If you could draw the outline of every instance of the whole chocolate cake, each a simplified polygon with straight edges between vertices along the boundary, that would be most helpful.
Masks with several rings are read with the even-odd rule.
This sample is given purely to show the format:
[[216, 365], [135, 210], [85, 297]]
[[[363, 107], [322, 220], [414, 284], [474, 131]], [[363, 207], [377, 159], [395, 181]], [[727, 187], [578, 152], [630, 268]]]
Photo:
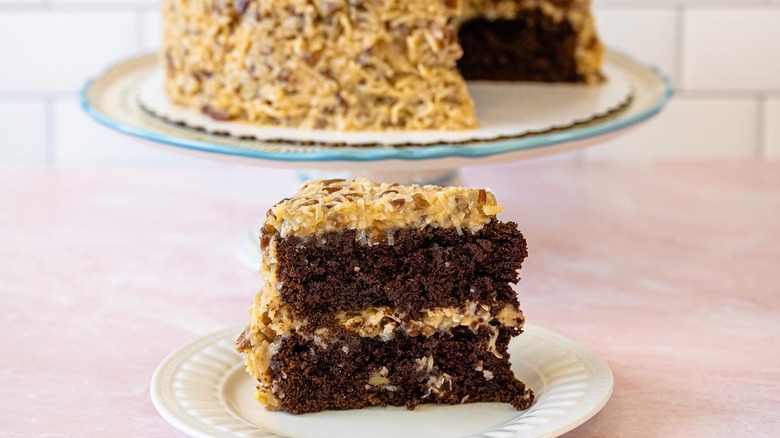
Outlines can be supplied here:
[[269, 409], [298, 413], [392, 405], [413, 408], [420, 403], [455, 404], [478, 402], [505, 402], [526, 410], [534, 400], [533, 393], [511, 371], [507, 350], [510, 339], [522, 332], [524, 318], [510, 283], [518, 282], [518, 272], [527, 253], [525, 240], [514, 222], [503, 223], [495, 217], [502, 209], [491, 192], [481, 189], [381, 184], [359, 179], [309, 181], [292, 197], [270, 208], [261, 231], [263, 287], [250, 307], [250, 323], [236, 341], [236, 348], [246, 355], [247, 370], [258, 382], [257, 399]]
[[164, 35], [162, 57], [166, 70], [165, 90], [172, 101], [220, 120], [241, 120], [261, 125], [344, 130], [459, 130], [475, 128], [479, 124], [464, 80], [599, 82], [603, 47], [597, 38], [589, 0], [163, 0]]

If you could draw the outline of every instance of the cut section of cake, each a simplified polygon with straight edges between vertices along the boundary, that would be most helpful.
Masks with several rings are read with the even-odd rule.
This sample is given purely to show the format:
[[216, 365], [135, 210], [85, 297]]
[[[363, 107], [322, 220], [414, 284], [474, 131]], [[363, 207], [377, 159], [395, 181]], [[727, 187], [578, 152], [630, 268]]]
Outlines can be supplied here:
[[533, 401], [533, 393], [512, 373], [507, 350], [510, 339], [522, 332], [524, 318], [511, 283], [519, 281], [518, 271], [527, 254], [526, 241], [514, 222], [500, 222], [495, 215], [503, 210], [489, 190], [448, 187], [384, 184], [360, 180], [320, 180], [307, 182], [295, 195], [273, 206], [268, 212], [261, 233], [263, 287], [250, 306], [250, 324], [236, 341], [237, 350], [246, 354], [247, 371], [258, 381], [257, 399], [268, 409], [299, 413], [392, 405], [412, 408], [421, 403], [452, 404], [479, 402], [504, 402], [525, 410]]

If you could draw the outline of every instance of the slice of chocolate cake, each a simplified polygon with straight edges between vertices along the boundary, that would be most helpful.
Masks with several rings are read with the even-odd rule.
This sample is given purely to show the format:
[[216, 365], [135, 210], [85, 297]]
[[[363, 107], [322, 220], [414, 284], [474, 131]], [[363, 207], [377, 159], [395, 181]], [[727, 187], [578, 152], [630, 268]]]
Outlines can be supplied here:
[[250, 323], [235, 344], [246, 355], [248, 372], [258, 380], [258, 401], [269, 409], [298, 413], [392, 405], [414, 408], [419, 403], [453, 404], [477, 402], [506, 402], [518, 409], [527, 409], [533, 401], [533, 393], [511, 372], [507, 347], [511, 338], [521, 333], [524, 320], [516, 295], [509, 284], [519, 281], [518, 271], [527, 254], [526, 243], [516, 224], [499, 222], [495, 216], [503, 210], [491, 192], [481, 189], [381, 184], [360, 179], [309, 181], [296, 194], [270, 208], [261, 231], [263, 287], [250, 307]]

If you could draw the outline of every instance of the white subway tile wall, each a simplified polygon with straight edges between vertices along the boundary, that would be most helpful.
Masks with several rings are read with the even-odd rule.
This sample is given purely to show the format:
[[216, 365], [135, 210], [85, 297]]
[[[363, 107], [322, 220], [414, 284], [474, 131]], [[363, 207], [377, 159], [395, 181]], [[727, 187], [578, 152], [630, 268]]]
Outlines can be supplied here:
[[5, 66], [0, 71], [0, 92], [75, 92], [82, 86], [86, 77], [100, 71], [107, 63], [128, 56], [137, 50], [135, 38], [137, 16], [119, 11], [115, 12], [71, 11], [60, 11], [47, 10], [3, 12], [0, 16], [0, 56]]
[[117, 162], [128, 165], [166, 165], [189, 164], [192, 160], [175, 153], [169, 148], [162, 150], [149, 146], [136, 139], [124, 136], [98, 123], [83, 112], [79, 106], [76, 98], [67, 97], [58, 100], [53, 106], [53, 123], [52, 128], [56, 134], [53, 140], [53, 162], [77, 165], [81, 164], [90, 165], [100, 164], [109, 161]]
[[610, 141], [603, 145], [586, 150], [585, 155], [588, 160], [600, 160], [616, 158], [627, 160], [656, 161], [666, 159], [694, 159], [703, 157], [717, 159], [749, 159], [756, 157], [758, 136], [756, 128], [758, 121], [759, 105], [752, 99], [718, 98], [706, 97], [694, 99], [676, 99], [671, 102], [663, 115], [648, 123], [639, 127], [632, 133], [616, 141]]
[[611, 48], [615, 49], [660, 68], [673, 79], [676, 79], [675, 57], [677, 17], [675, 10], [666, 8], [650, 10], [598, 9], [597, 22], [601, 37]]
[[[780, 160], [780, 0], [594, 0], [598, 24], [605, 43], [645, 62], [657, 65], [671, 77], [678, 92], [668, 109], [643, 126], [622, 137], [570, 156], [589, 160], [657, 161], [661, 160], [722, 159]], [[87, 77], [93, 76], [113, 62], [133, 54], [153, 51], [159, 44], [161, 23], [158, 0], [0, 0], [0, 159], [0, 164], [41, 163], [88, 165], [116, 164], [177, 166], [198, 164], [197, 160], [149, 147], [101, 126], [80, 112], [77, 94]]]
[[43, 101], [0, 101], [0, 152], [0, 163], [28, 163], [45, 162], [47, 157], [47, 103]]
[[161, 12], [157, 8], [143, 12], [142, 17], [142, 24], [141, 47], [144, 51], [155, 51], [160, 45], [162, 22]]
[[684, 85], [686, 89], [727, 89], [760, 91], [765, 90], [780, 90], [780, 9], [748, 9], [722, 8], [724, 9], [688, 10], [683, 38], [686, 49], [683, 68], [685, 72]]

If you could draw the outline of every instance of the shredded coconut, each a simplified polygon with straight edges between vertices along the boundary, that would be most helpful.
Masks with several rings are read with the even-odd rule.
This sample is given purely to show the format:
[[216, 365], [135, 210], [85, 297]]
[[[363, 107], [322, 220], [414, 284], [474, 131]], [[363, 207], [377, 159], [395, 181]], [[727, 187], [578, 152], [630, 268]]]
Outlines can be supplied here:
[[268, 212], [262, 230], [262, 241], [269, 242], [271, 237], [277, 235], [283, 238], [290, 236], [304, 237], [332, 231], [356, 230], [356, 240], [369, 245], [389, 243], [396, 229], [409, 227], [420, 228], [431, 226], [442, 228], [459, 228], [474, 232], [479, 230], [504, 209], [498, 204], [494, 194], [488, 190], [457, 187], [422, 186], [416, 185], [406, 186], [374, 182], [364, 179], [347, 180], [315, 180], [306, 182], [295, 195], [273, 206]]
[[166, 71], [166, 92], [175, 103], [193, 108], [219, 120], [245, 120], [256, 124], [317, 129], [359, 130], [458, 130], [475, 128], [477, 124], [473, 103], [456, 65], [463, 52], [457, 40], [457, 27], [465, 20], [481, 16], [491, 19], [514, 19], [522, 10], [537, 9], [557, 22], [567, 21], [576, 32], [575, 59], [577, 71], [589, 81], [598, 76], [603, 48], [596, 37], [589, 0], [562, 2], [558, 0], [366, 0], [163, 0], [163, 49], [160, 56]]

